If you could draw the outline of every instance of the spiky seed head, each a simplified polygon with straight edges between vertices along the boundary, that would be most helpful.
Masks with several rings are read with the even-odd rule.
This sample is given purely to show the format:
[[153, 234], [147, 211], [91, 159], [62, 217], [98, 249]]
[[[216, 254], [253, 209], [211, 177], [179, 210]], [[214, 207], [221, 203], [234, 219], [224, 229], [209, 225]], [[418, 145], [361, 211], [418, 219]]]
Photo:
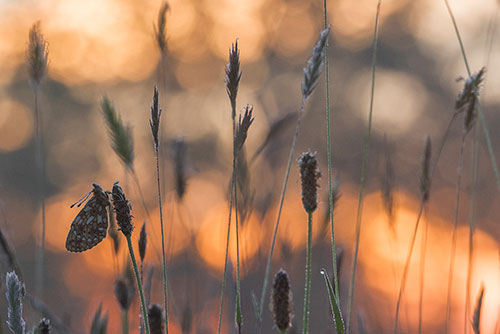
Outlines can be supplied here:
[[474, 73], [468, 78], [465, 81], [463, 78], [459, 78], [459, 80], [464, 80], [464, 88], [459, 94], [457, 98], [455, 107], [457, 112], [465, 111], [464, 120], [464, 131], [468, 133], [472, 127], [476, 118], [476, 109], [478, 96], [480, 91], [486, 69], [483, 66], [478, 72]]
[[144, 260], [146, 254], [147, 236], [146, 229], [146, 225], [144, 222], [140, 232], [140, 237], [138, 242], [139, 256], [140, 254], [141, 263], [145, 261]]
[[304, 68], [304, 77], [302, 83], [302, 94], [304, 99], [308, 97], [313, 91], [317, 83], [322, 70], [325, 52], [325, 47], [327, 43], [330, 27], [328, 27], [320, 33], [320, 37], [316, 44], [313, 48], [312, 55], [307, 62]]
[[319, 178], [321, 175], [316, 157], [316, 153], [309, 152], [305, 152], [298, 156], [297, 160], [299, 165], [301, 179], [302, 193], [302, 201], [304, 209], [307, 213], [311, 213], [315, 211], [317, 207], [317, 188], [319, 187], [318, 182]]
[[159, 105], [158, 90], [155, 84], [154, 89], [153, 101], [150, 107], [151, 113], [150, 125], [152, 133], [154, 144], [154, 148], [156, 152], [158, 152], [159, 144], [159, 131], [160, 119], [162, 111]]
[[132, 296], [128, 294], [130, 290], [129, 288], [126, 280], [120, 277], [115, 282], [114, 290], [115, 294], [115, 296], [122, 310], [127, 311], [130, 307], [132, 300]]
[[173, 141], [172, 146], [174, 158], [173, 161], [175, 165], [174, 172], [175, 170], [175, 186], [178, 199], [182, 200], [186, 190], [186, 180], [185, 165], [186, 149], [186, 145], [185, 140], [181, 138], [178, 138]]
[[234, 157], [237, 157], [244, 144], [247, 137], [249, 127], [250, 127], [254, 120], [253, 116], [252, 118], [253, 107], [254, 106], [248, 105], [244, 108], [244, 113], [243, 118], [240, 112], [239, 120], [237, 124], [235, 133], [234, 142]]
[[149, 308], [148, 312], [148, 316], [150, 328], [150, 333], [153, 334], [163, 334], [163, 312], [162, 307], [156, 304], [152, 304]]
[[113, 206], [115, 211], [117, 223], [121, 231], [125, 236], [129, 236], [132, 234], [134, 227], [131, 220], [130, 205], [118, 181], [114, 183], [112, 191]]
[[240, 81], [242, 73], [240, 70], [240, 63], [239, 58], [240, 52], [238, 48], [238, 38], [235, 42], [229, 51], [229, 61], [226, 65], [225, 70], [225, 80], [226, 90], [231, 103], [232, 109], [232, 119], [235, 120], [236, 99]]
[[431, 165], [430, 167], [431, 162], [432, 150], [431, 140], [429, 136], [427, 136], [426, 139], [424, 153], [422, 160], [421, 172], [420, 181], [420, 188], [422, 199], [425, 203], [429, 198], [430, 189], [431, 175]]
[[35, 86], [39, 85], [45, 75], [47, 70], [48, 60], [48, 44], [40, 30], [40, 22], [36, 22], [31, 28], [29, 32], [29, 37], [27, 53], [27, 61], [29, 69], [30, 78]]
[[125, 126], [122, 121], [120, 116], [116, 111], [112, 103], [108, 97], [104, 95], [101, 105], [101, 107], [112, 143], [112, 148], [127, 168], [131, 170], [133, 169], [134, 154], [133, 143], [133, 139], [130, 126]]
[[288, 275], [286, 271], [281, 268], [274, 278], [272, 293], [271, 303], [271, 307], [274, 320], [275, 326], [282, 331], [286, 331], [291, 325], [292, 315], [292, 294]]
[[480, 323], [482, 306], [484, 294], [484, 286], [481, 286], [481, 289], [476, 302], [476, 306], [474, 311], [472, 324], [473, 328], [475, 334], [480, 334]]
[[157, 24], [154, 28], [154, 31], [157, 44], [163, 56], [165, 55], [167, 50], [166, 27], [166, 14], [169, 9], [169, 5], [168, 2], [164, 1], [161, 6], [158, 13]]
[[6, 296], [8, 303], [8, 316], [7, 323], [8, 327], [12, 333], [17, 334], [25, 334], [25, 322], [22, 316], [23, 308], [22, 300], [25, 295], [25, 286], [19, 279], [15, 272], [8, 272], [6, 275]]
[[35, 330], [34, 333], [37, 334], [49, 334], [50, 332], [50, 320], [48, 319], [42, 318]]

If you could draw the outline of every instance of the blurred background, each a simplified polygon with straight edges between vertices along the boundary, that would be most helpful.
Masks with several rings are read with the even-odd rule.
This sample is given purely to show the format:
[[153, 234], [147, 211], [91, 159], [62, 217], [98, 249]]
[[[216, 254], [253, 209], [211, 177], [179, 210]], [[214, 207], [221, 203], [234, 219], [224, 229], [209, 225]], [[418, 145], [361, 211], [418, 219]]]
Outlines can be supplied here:
[[[129, 260], [123, 242], [118, 257], [114, 256], [110, 237], [88, 252], [70, 254], [65, 248], [65, 238], [78, 209], [68, 207], [91, 189], [92, 181], [109, 190], [118, 179], [132, 202], [136, 240], [141, 226], [147, 218], [137, 186], [112, 149], [99, 104], [106, 94], [133, 132], [136, 171], [150, 215], [145, 271], [154, 266], [151, 301], [162, 305], [159, 217], [153, 144], [148, 122], [154, 84], [159, 85], [162, 110], [161, 154], [168, 267], [171, 289], [169, 317], [171, 333], [214, 333], [217, 325], [227, 226], [229, 180], [231, 175], [232, 131], [230, 104], [224, 87], [224, 67], [232, 43], [238, 38], [242, 73], [236, 109], [253, 104], [255, 118], [246, 143], [247, 170], [244, 195], [245, 218], [241, 227], [242, 295], [244, 318], [243, 333], [252, 333], [256, 322], [250, 294], [260, 295], [286, 162], [295, 126], [295, 114], [300, 106], [302, 70], [323, 25], [322, 1], [280, 0], [170, 0], [167, 16], [168, 53], [162, 58], [153, 34], [161, 1], [101, 0], [71, 0], [19, 1], [0, 0], [0, 217], [0, 225], [16, 255], [29, 293], [35, 293], [35, 253], [40, 249], [41, 215], [35, 160], [34, 99], [25, 62], [29, 28], [38, 21], [49, 46], [48, 73], [40, 88], [40, 105], [45, 135], [46, 177], [44, 181], [47, 224], [44, 289], [40, 297], [71, 333], [86, 333], [99, 303], [109, 315], [109, 333], [120, 332], [120, 310], [114, 295], [114, 281]], [[368, 333], [391, 333], [399, 284], [419, 204], [419, 173], [426, 135], [437, 145], [453, 113], [456, 95], [464, 87], [457, 77], [468, 77], [453, 28], [443, 0], [386, 0], [382, 2], [374, 108], [372, 145], [369, 160], [352, 328], [357, 329], [360, 321]], [[337, 242], [343, 253], [340, 271], [341, 304], [345, 310], [351, 269], [363, 143], [368, 119], [373, 31], [377, 0], [334, 0], [328, 2], [328, 21], [332, 26], [329, 51], [332, 106], [333, 165], [340, 192], [334, 215]], [[458, 159], [462, 129], [461, 115], [453, 125], [437, 169], [422, 226], [429, 226], [423, 300], [424, 333], [443, 333]], [[481, 285], [486, 288], [481, 325], [484, 333], [495, 333], [500, 304], [498, 194], [482, 131], [478, 126], [480, 157], [474, 255], [472, 265], [471, 302], [473, 306]], [[334, 331], [320, 267], [332, 273], [327, 191], [325, 99], [324, 76], [307, 103], [296, 155], [305, 150], [317, 151], [322, 173], [321, 200], [314, 219], [311, 333], [325, 333]], [[481, 98], [496, 153], [500, 145], [498, 108], [500, 101], [500, 45], [495, 38], [499, 3], [493, 0], [451, 0], [473, 73], [487, 65], [486, 79]], [[293, 164], [270, 275], [283, 268], [289, 272], [294, 293], [294, 331], [301, 330], [307, 218], [301, 204], [298, 171]], [[464, 319], [470, 211], [472, 134], [467, 137], [454, 279], [452, 288], [451, 333], [461, 332], [468, 319]], [[402, 331], [415, 334], [418, 322], [420, 239], [419, 232], [401, 313]], [[174, 141], [184, 140], [186, 189], [182, 197], [176, 193]], [[235, 271], [229, 277], [223, 333], [234, 331]], [[389, 220], [381, 194], [389, 179], [393, 183], [394, 217]], [[38, 311], [26, 305], [24, 315], [30, 329], [40, 318]], [[140, 318], [137, 296], [130, 312], [131, 330], [136, 330]], [[270, 312], [264, 312], [264, 333], [275, 333]], [[0, 253], [1, 286], [9, 267], [4, 253]], [[234, 228], [230, 248], [230, 270], [236, 267]], [[2, 325], [6, 333], [6, 301], [0, 302]]]

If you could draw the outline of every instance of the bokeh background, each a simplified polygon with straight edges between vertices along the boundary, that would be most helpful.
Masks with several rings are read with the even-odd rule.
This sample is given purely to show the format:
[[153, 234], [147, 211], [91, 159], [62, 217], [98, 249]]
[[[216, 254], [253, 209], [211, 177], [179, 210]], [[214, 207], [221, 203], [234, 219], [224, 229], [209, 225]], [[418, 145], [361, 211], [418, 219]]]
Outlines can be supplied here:
[[[250, 293], [260, 294], [284, 170], [300, 101], [301, 72], [323, 25], [322, 1], [288, 0], [169, 0], [167, 19], [168, 53], [163, 60], [155, 42], [153, 28], [161, 2], [148, 0], [72, 0], [18, 1], [0, 0], [0, 224], [20, 263], [28, 292], [35, 292], [35, 253], [39, 250], [41, 216], [35, 160], [33, 96], [25, 63], [29, 27], [38, 20], [49, 45], [49, 71], [39, 93], [45, 134], [47, 225], [45, 284], [41, 298], [73, 333], [88, 333], [91, 320], [100, 302], [109, 314], [109, 333], [120, 331], [120, 310], [114, 296], [113, 282], [128, 260], [123, 245], [121, 255], [115, 259], [109, 238], [90, 251], [80, 254], [67, 253], [64, 244], [69, 227], [78, 210], [68, 208], [97, 182], [107, 189], [118, 179], [132, 201], [136, 234], [146, 218], [136, 186], [111, 148], [99, 103], [106, 93], [133, 132], [135, 166], [152, 220], [148, 222], [149, 240], [145, 267], [154, 267], [151, 301], [162, 305], [159, 226], [154, 154], [148, 120], [154, 84], [159, 84], [162, 112], [161, 155], [169, 273], [171, 281], [170, 317], [172, 333], [194, 333], [212, 333], [216, 330], [224, 256], [232, 150], [230, 106], [224, 86], [224, 67], [231, 44], [238, 38], [243, 73], [238, 98], [238, 109], [252, 103], [255, 117], [246, 145], [249, 161], [278, 119], [293, 115], [249, 167], [249, 212], [241, 229], [242, 291], [245, 333], [253, 333], [255, 319]], [[353, 323], [356, 330], [360, 318], [369, 333], [391, 333], [397, 290], [419, 204], [419, 169], [426, 134], [437, 144], [454, 110], [454, 101], [463, 84], [455, 79], [467, 74], [454, 31], [443, 1], [386, 0], [382, 2], [374, 109], [372, 149], [370, 154]], [[332, 27], [330, 42], [330, 69], [333, 123], [333, 164], [341, 195], [335, 210], [336, 238], [344, 251], [340, 271], [341, 303], [345, 307], [351, 268], [363, 142], [369, 107], [371, 48], [376, 6], [376, 0], [329, 0], [328, 19]], [[444, 326], [447, 281], [455, 200], [455, 183], [462, 128], [461, 117], [453, 126], [438, 167], [423, 226], [428, 226], [423, 322], [425, 333], [442, 333]], [[486, 288], [481, 326], [485, 334], [495, 332], [500, 304], [498, 197], [483, 135], [479, 131], [480, 160], [471, 298], [473, 305], [481, 284]], [[498, 106], [500, 102], [500, 45], [495, 37], [499, 2], [492, 0], [451, 0], [473, 72], [488, 65], [482, 100], [495, 151], [500, 147]], [[294, 330], [301, 330], [306, 233], [306, 215], [301, 207], [298, 171], [293, 167], [272, 266], [272, 275], [282, 267], [289, 272], [294, 293]], [[311, 333], [325, 333], [333, 330], [321, 267], [332, 268], [327, 209], [327, 177], [322, 178], [321, 203], [314, 219]], [[471, 146], [473, 135], [469, 135], [465, 151], [464, 188], [461, 205], [452, 300], [451, 332], [461, 332], [468, 319], [464, 319], [465, 289], [471, 185]], [[325, 87], [323, 77], [307, 104], [297, 151], [317, 150], [322, 172], [326, 176]], [[415, 333], [417, 324], [420, 248], [419, 233], [402, 310], [401, 327], [405, 332]], [[175, 194], [172, 140], [185, 139], [187, 189], [182, 201]], [[390, 224], [381, 199], [388, 155], [394, 167], [395, 220]], [[234, 274], [229, 278], [223, 332], [232, 332], [234, 315]], [[32, 327], [40, 317], [37, 311], [26, 305], [25, 318]], [[138, 327], [139, 309], [136, 297], [131, 314], [132, 330]], [[264, 334], [273, 332], [271, 315], [264, 311]], [[2, 325], [6, 333], [6, 300], [0, 302]], [[4, 253], [0, 255], [2, 278], [9, 269]], [[234, 234], [230, 249], [231, 269], [236, 260]]]

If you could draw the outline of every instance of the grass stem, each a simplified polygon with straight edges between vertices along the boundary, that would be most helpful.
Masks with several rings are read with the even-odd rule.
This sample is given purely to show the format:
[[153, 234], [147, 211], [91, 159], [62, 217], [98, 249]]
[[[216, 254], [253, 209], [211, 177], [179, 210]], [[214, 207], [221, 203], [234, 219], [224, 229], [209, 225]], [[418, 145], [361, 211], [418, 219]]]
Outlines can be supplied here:
[[150, 334], [150, 330], [147, 309], [145, 301], [143, 286], [141, 278], [139, 272], [134, 252], [130, 234], [127, 234], [126, 237], [132, 264], [136, 280], [140, 297], [141, 307], [143, 318], [144, 320], [145, 334]]
[[168, 283], [167, 279], [167, 275], [166, 256], [165, 251], [164, 232], [163, 219], [162, 206], [161, 189], [160, 174], [159, 153], [157, 148], [155, 151], [156, 163], [157, 181], [159, 209], [160, 221], [161, 232], [162, 252], [162, 263], [163, 285], [164, 299], [165, 321], [165, 325], [166, 333], [168, 334], [168, 298], [167, 287]]
[[128, 314], [128, 310], [121, 309], [121, 320], [122, 330], [122, 334], [129, 334], [129, 323]]
[[309, 332], [310, 299], [311, 289], [311, 268], [312, 246], [312, 212], [308, 212], [308, 221], [307, 244], [306, 261], [305, 276], [304, 301], [303, 324], [303, 334], [308, 334]]
[[348, 311], [346, 327], [346, 332], [350, 334], [350, 329], [352, 314], [352, 307], [354, 295], [354, 291], [358, 256], [361, 227], [364, 193], [366, 182], [366, 174], [370, 145], [374, 98], [376, 64], [376, 59], [378, 36], [379, 19], [381, 3], [381, 0], [379, 0], [377, 6], [373, 42], [371, 85], [370, 102], [367, 132], [364, 143], [363, 152], [363, 157], [361, 173], [361, 181], [356, 220], [355, 241], [355, 249], [353, 261], [353, 265], [350, 285], [348, 297]]
[[[334, 229], [333, 212], [333, 203], [334, 199], [333, 197], [332, 174], [332, 164], [331, 125], [330, 100], [329, 85], [329, 44], [327, 40], [325, 47], [325, 57], [324, 62], [325, 66], [326, 106], [327, 146], [328, 174], [329, 209], [331, 233], [332, 252], [333, 268], [333, 275], [334, 287], [336, 296], [339, 296], [338, 279], [336, 253]], [[327, 20], [327, 0], [323, 0], [324, 12], [324, 29], [328, 27]]]

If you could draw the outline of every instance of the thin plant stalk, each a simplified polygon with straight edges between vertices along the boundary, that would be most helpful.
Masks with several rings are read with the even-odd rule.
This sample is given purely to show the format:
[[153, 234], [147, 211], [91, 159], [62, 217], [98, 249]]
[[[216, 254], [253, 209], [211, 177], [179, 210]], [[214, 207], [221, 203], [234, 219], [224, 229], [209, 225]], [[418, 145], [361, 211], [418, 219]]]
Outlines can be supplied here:
[[361, 227], [364, 193], [366, 182], [366, 174], [370, 145], [373, 110], [376, 66], [376, 59], [378, 36], [379, 19], [381, 3], [381, 0], [379, 0], [377, 6], [375, 22], [373, 43], [371, 84], [370, 102], [367, 132], [364, 143], [363, 150], [363, 157], [361, 173], [361, 181], [357, 212], [355, 238], [355, 249], [353, 261], [353, 265], [350, 285], [348, 297], [348, 311], [346, 327], [346, 332], [350, 334], [350, 329], [352, 314], [352, 307], [354, 295], [354, 291], [358, 256]]
[[221, 333], [222, 317], [223, 308], [225, 291], [228, 256], [229, 247], [230, 233], [231, 219], [232, 211], [233, 193], [232, 188], [233, 190], [233, 185], [235, 178], [235, 172], [234, 169], [231, 177], [230, 194], [230, 202], [228, 218], [228, 225], [226, 241], [225, 260], [223, 276], [221, 291], [221, 299], [220, 303], [219, 312], [218, 328], [217, 333], [219, 334]]
[[129, 334], [129, 323], [128, 310], [121, 309], [121, 320], [122, 330], [122, 334]]
[[[242, 319], [241, 302], [241, 293], [240, 270], [239, 247], [239, 233], [238, 214], [237, 191], [237, 182], [233, 181], [232, 183], [234, 188], [234, 199], [235, 221], [236, 244], [237, 260], [237, 268], [236, 293], [237, 297], [236, 304], [236, 323], [238, 327], [238, 333], [241, 334]], [[236, 163], [237, 155], [233, 159], [233, 171], [234, 169], [233, 177], [236, 177], [237, 171]]]
[[[333, 213], [333, 202], [332, 169], [332, 163], [331, 126], [330, 101], [329, 84], [329, 52], [328, 54], [329, 47], [328, 40], [325, 46], [325, 57], [324, 61], [325, 67], [326, 103], [326, 112], [327, 142], [327, 151], [328, 173], [328, 181], [329, 203], [329, 210], [331, 233], [332, 252], [333, 268], [333, 275], [334, 287], [336, 296], [339, 296], [338, 279], [336, 254]], [[323, 0], [324, 12], [324, 29], [328, 27], [327, 20], [327, 0]]]
[[461, 194], [462, 180], [462, 174], [464, 155], [466, 132], [462, 136], [462, 140], [461, 144], [459, 160], [457, 172], [457, 178], [455, 210], [454, 225], [453, 224], [452, 241], [451, 248], [450, 263], [448, 277], [447, 295], [446, 310], [445, 333], [449, 333], [449, 322], [450, 318], [451, 306], [451, 297], [453, 277], [454, 265], [456, 249], [457, 235], [457, 230], [459, 215], [459, 206]]
[[422, 334], [422, 323], [423, 305], [423, 301], [425, 278], [426, 251], [427, 249], [428, 227], [428, 222], [424, 220], [424, 229], [422, 232], [421, 248], [420, 265], [420, 280], [419, 295], [418, 318], [418, 334]]
[[130, 255], [131, 260], [134, 272], [138, 287], [140, 298], [142, 314], [143, 315], [145, 331], [146, 334], [150, 334], [148, 315], [147, 309], [145, 301], [143, 286], [141, 278], [139, 272], [134, 252], [130, 234], [127, 234], [126, 237]]
[[309, 317], [311, 285], [311, 272], [312, 234], [312, 212], [308, 212], [308, 221], [307, 244], [306, 260], [305, 279], [305, 289], [304, 302], [303, 325], [303, 334], [309, 333]]
[[162, 203], [161, 192], [160, 171], [159, 156], [159, 152], [157, 148], [155, 151], [156, 164], [157, 182], [158, 200], [159, 204], [160, 226], [161, 230], [162, 252], [162, 263], [163, 285], [164, 299], [165, 321], [165, 325], [166, 333], [168, 334], [168, 300], [167, 285], [168, 287], [167, 275], [166, 256], [165, 252], [164, 229], [163, 222]]
[[[500, 174], [494, 152], [492, 144], [483, 109], [479, 99], [477, 91], [478, 87], [474, 87], [474, 93], [477, 98], [477, 108], [479, 112], [479, 117], [483, 130], [485, 137], [489, 155], [496, 181], [497, 189], [500, 194]], [[465, 50], [457, 24], [453, 13], [449, 4], [448, 0], [444, 0], [448, 11], [450, 15], [459, 44], [466, 68], [469, 77], [473, 76], [472, 75], [465, 51]]]
[[469, 205], [470, 209], [469, 224], [469, 238], [467, 274], [466, 285], [465, 315], [464, 326], [464, 332], [467, 333], [469, 326], [468, 316], [470, 308], [470, 301], [471, 279], [472, 275], [473, 253], [473, 239], [475, 230], [476, 214], [477, 187], [478, 181], [479, 155], [479, 145], [477, 128], [475, 126], [474, 131], [474, 139], [472, 151], [472, 187]]
[[[415, 225], [415, 228], [411, 240], [411, 244], [404, 268], [396, 306], [395, 318], [394, 323], [394, 334], [397, 334], [398, 330], [399, 322], [399, 311], [407, 280], [407, 275], [409, 268], [410, 263], [419, 223], [426, 202], [425, 198], [421, 197], [420, 205]], [[432, 179], [440, 157], [445, 144], [451, 129], [451, 127], [458, 114], [459, 113], [454, 113], [451, 118], [448, 124], [437, 151], [435, 159], [430, 172], [429, 181], [429, 192], [432, 183]]]
[[42, 293], [44, 277], [45, 246], [46, 232], [45, 191], [45, 186], [44, 185], [46, 172], [45, 169], [45, 156], [43, 148], [43, 127], [39, 103], [39, 85], [34, 83], [33, 88], [34, 99], [35, 117], [35, 127], [36, 149], [37, 159], [36, 159], [39, 171], [38, 184], [39, 197], [41, 206], [42, 223], [41, 230], [41, 238], [40, 249], [37, 258], [38, 259], [36, 269], [36, 295], [42, 298]]
[[266, 266], [264, 282], [260, 300], [259, 309], [259, 318], [258, 320], [261, 324], [265, 300], [265, 296], [267, 289], [269, 281], [269, 276], [271, 265], [272, 256], [274, 251], [275, 244], [280, 220], [285, 196], [290, 172], [293, 158], [295, 150], [296, 143], [300, 129], [304, 107], [306, 101], [306, 97], [303, 97], [302, 100], [298, 115], [295, 133], [292, 140], [292, 144], [289, 155], [287, 167], [284, 178], [280, 199], [277, 216], [275, 224], [270, 250], [267, 261]]

